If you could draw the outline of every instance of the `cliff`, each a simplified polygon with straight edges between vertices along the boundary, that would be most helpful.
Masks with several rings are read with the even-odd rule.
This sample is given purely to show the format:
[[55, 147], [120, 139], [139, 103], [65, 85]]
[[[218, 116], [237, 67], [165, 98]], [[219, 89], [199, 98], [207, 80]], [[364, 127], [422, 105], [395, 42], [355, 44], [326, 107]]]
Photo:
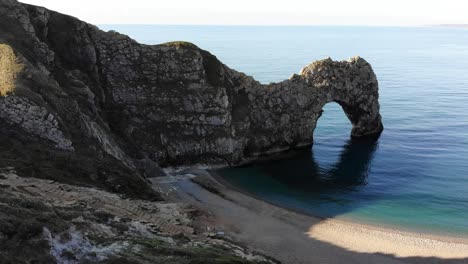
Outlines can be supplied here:
[[353, 125], [351, 137], [378, 136], [383, 129], [379, 112], [378, 83], [371, 66], [362, 57], [339, 62], [330, 59], [314, 62], [283, 82], [263, 85], [252, 78], [225, 66], [212, 54], [186, 42], [175, 42], [152, 46], [140, 44], [126, 36], [115, 32], [103, 32], [96, 27], [69, 16], [12, 0], [0, 0], [0, 189], [0, 229], [1, 259], [8, 263], [74, 263], [78, 260], [103, 263], [136, 263], [163, 262], [169, 259], [181, 263], [271, 263], [275, 261], [251, 253], [230, 242], [208, 238], [197, 231], [194, 214], [201, 214], [192, 208], [161, 202], [162, 197], [149, 182], [148, 178], [163, 175], [162, 167], [199, 164], [216, 165], [236, 165], [270, 157], [297, 148], [313, 144], [313, 132], [324, 105], [331, 101], [339, 103]]
[[315, 62], [303, 68], [300, 73], [283, 82], [263, 85], [252, 78], [225, 66], [213, 55], [189, 43], [177, 42], [151, 46], [140, 44], [126, 36], [115, 32], [105, 32], [78, 19], [42, 8], [19, 3], [13, 0], [1, 0], [0, 5], [0, 39], [1, 77], [0, 118], [3, 124], [0, 130], [0, 165], [21, 168], [23, 174], [51, 178], [88, 182], [132, 195], [148, 197], [156, 194], [144, 187], [144, 176], [158, 176], [160, 166], [190, 165], [198, 163], [236, 165], [276, 153], [312, 144], [315, 126], [325, 104], [333, 101], [339, 103], [353, 125], [351, 136], [358, 137], [378, 135], [383, 129], [379, 112], [378, 83], [370, 64], [361, 58], [338, 62], [327, 59]]

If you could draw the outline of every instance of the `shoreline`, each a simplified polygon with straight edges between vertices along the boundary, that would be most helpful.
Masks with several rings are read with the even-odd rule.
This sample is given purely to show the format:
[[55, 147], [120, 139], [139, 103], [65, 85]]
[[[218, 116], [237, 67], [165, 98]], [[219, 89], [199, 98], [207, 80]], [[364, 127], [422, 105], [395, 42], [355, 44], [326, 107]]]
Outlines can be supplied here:
[[213, 218], [219, 229], [225, 231], [228, 237], [245, 245], [251, 249], [279, 260], [283, 263], [432, 263], [468, 263], [468, 239], [446, 236], [439, 236], [421, 233], [417, 233], [385, 228], [332, 218], [318, 217], [281, 207], [258, 198], [231, 185], [210, 170], [187, 172], [198, 178], [203, 178], [206, 183], [201, 183], [196, 180], [181, 180], [175, 183], [178, 194], [182, 196], [184, 201], [192, 204], [208, 212]]
[[468, 237], [457, 236], [453, 236], [440, 233], [418, 232], [417, 231], [403, 228], [399, 229], [398, 227], [384, 224], [379, 225], [375, 224], [362, 222], [358, 220], [339, 218], [333, 218], [307, 213], [300, 210], [285, 207], [262, 198], [257, 195], [241, 189], [237, 187], [225, 180], [213, 170], [208, 170], [208, 172], [213, 179], [231, 191], [237, 192], [252, 198], [282, 209], [291, 212], [309, 217], [315, 218], [324, 221], [331, 221], [346, 225], [352, 225], [360, 228], [371, 229], [376, 231], [394, 233], [401, 235], [418, 237], [421, 238], [435, 240], [443, 242], [453, 243], [468, 244]]

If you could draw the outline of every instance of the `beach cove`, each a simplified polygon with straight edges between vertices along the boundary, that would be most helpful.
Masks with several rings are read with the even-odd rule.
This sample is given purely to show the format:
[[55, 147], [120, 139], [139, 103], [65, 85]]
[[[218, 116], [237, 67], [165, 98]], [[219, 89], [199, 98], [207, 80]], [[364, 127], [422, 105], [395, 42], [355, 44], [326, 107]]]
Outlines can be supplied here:
[[[350, 263], [468, 263], [468, 74], [468, 35], [464, 27], [410, 26], [369, 26], [217, 25], [198, 25], [92, 24], [70, 15], [14, 0], [1, 0], [0, 5], [0, 223], [0, 262], [20, 264], [138, 263], [209, 264]], [[74, 16], [81, 6], [69, 12]]]
[[314, 26], [230, 26], [177, 26], [111, 25], [102, 28], [119, 30], [146, 44], [154, 44], [176, 39], [185, 39], [211, 51], [227, 65], [240, 70], [266, 84], [287, 78], [312, 60], [325, 58], [344, 59], [358, 54], [370, 63], [376, 74], [379, 86], [380, 111], [385, 129], [378, 140], [361, 143], [350, 140], [352, 125], [341, 106], [335, 102], [326, 104], [314, 130], [306, 132], [313, 138], [313, 147], [292, 158], [223, 170], [224, 179], [239, 188], [283, 207], [326, 217], [338, 217], [362, 223], [389, 227], [412, 232], [463, 237], [468, 237], [468, 188], [466, 179], [468, 168], [468, 77], [464, 72], [468, 65], [468, 36], [464, 28], [416, 27]]
[[348, 263], [441, 263], [468, 263], [468, 240], [454, 237], [444, 237], [427, 234], [406, 232], [393, 229], [383, 228], [340, 220], [328, 219], [306, 215], [276, 206], [226, 186], [205, 170], [187, 170], [177, 176], [172, 176], [152, 180], [156, 186], [162, 186], [169, 189], [173, 193], [168, 195], [189, 203], [203, 210], [208, 212], [207, 224], [215, 230], [221, 231], [227, 240], [233, 239], [261, 253], [272, 257], [284, 263], [342, 263], [343, 258]]

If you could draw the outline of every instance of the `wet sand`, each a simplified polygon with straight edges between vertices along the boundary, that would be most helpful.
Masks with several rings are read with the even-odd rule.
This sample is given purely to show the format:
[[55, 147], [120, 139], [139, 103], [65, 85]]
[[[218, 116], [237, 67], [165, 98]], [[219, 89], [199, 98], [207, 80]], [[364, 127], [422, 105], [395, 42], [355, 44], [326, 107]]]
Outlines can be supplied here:
[[210, 191], [195, 183], [188, 179], [181, 179], [174, 181], [170, 184], [182, 199], [210, 213], [214, 220], [214, 228], [225, 233], [226, 237], [240, 242], [250, 248], [279, 260], [283, 263], [468, 263], [468, 240], [457, 238], [439, 237], [380, 228], [332, 219], [323, 219], [302, 214], [279, 207], [257, 199], [228, 187], [206, 172], [198, 171], [198, 179], [202, 178], [204, 182], [208, 182]]

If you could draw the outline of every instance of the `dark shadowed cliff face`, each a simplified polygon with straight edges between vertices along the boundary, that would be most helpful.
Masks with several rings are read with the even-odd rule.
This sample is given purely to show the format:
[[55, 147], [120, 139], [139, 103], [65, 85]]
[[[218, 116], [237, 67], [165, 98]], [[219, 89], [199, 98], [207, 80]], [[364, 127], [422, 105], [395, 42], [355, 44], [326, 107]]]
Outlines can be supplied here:
[[[126, 36], [115, 32], [104, 32], [75, 18], [34, 6], [22, 4], [14, 0], [0, 0], [0, 229], [1, 259], [9, 263], [49, 263], [66, 259], [83, 259], [95, 263], [97, 257], [91, 244], [102, 252], [103, 241], [113, 241], [122, 251], [115, 262], [105, 260], [101, 263], [137, 263], [193, 260], [198, 263], [251, 263], [244, 260], [246, 255], [235, 246], [219, 250], [207, 242], [209, 250], [181, 247], [179, 243], [200, 239], [183, 207], [167, 211], [167, 204], [126, 199], [162, 200], [145, 178], [164, 174], [159, 166], [189, 165], [198, 163], [236, 165], [312, 144], [312, 135], [325, 103], [334, 101], [340, 104], [353, 124], [352, 137], [377, 136], [383, 129], [379, 112], [377, 80], [369, 64], [360, 57], [338, 63], [328, 59], [308, 65], [300, 73], [281, 83], [263, 85], [252, 78], [228, 68], [208, 52], [189, 43], [179, 42], [150, 46], [140, 44]], [[141, 229], [145, 234], [135, 234], [127, 230], [135, 221], [143, 226], [165, 226], [168, 230]], [[149, 230], [176, 237], [174, 246], [154, 239]], [[78, 252], [67, 251], [61, 243], [79, 243]], [[76, 187], [72, 185], [91, 186], [119, 193], [119, 196], [93, 188]], [[189, 230], [178, 240], [174, 232], [183, 227]], [[254, 263], [272, 263], [260, 256]], [[231, 254], [240, 251], [242, 259]], [[45, 178], [55, 180], [32, 179], [23, 177]]]
[[[338, 63], [329, 59], [316, 62], [302, 69], [300, 74], [280, 83], [263, 85], [252, 78], [228, 68], [214, 56], [190, 43], [180, 42], [150, 46], [140, 44], [126, 36], [115, 32], [104, 32], [93, 26], [71, 17], [42, 8], [19, 3], [13, 0], [0, 0], [0, 57], [12, 54], [17, 57], [1, 66], [17, 72], [8, 75], [15, 85], [6, 89], [0, 98], [1, 163], [16, 166], [22, 162], [27, 173], [42, 177], [50, 170], [58, 170], [57, 174], [77, 170], [84, 179], [90, 178], [98, 184], [132, 193], [130, 184], [140, 184], [129, 178], [143, 180], [140, 173], [157, 174], [157, 165], [187, 165], [196, 163], [236, 165], [266, 155], [312, 144], [312, 135], [324, 104], [334, 101], [340, 104], [353, 125], [352, 137], [378, 135], [382, 130], [378, 99], [378, 83], [370, 65], [361, 57]], [[47, 168], [42, 168], [45, 161], [49, 164]]]

